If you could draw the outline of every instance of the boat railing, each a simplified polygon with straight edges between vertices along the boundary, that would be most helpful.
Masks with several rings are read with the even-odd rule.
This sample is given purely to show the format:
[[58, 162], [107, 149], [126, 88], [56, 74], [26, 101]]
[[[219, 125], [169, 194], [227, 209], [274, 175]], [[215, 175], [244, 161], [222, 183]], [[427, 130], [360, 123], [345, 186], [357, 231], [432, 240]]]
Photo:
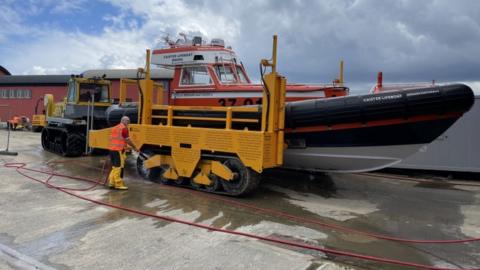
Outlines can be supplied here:
[[378, 93], [386, 91], [405, 90], [414, 88], [431, 87], [436, 85], [435, 79], [429, 82], [412, 82], [404, 83], [406, 82], [392, 83], [384, 84], [383, 81], [383, 72], [379, 71], [377, 75], [377, 81], [376, 85], [374, 85], [370, 91], [370, 93]]
[[369, 93], [376, 93], [388, 91], [405, 90], [410, 89], [431, 87], [437, 85], [435, 82], [412, 82], [408, 83], [391, 83], [379, 85], [378, 84], [372, 87], [372, 88]]
[[305, 86], [322, 87], [340, 87], [343, 85], [339, 85], [341, 84], [334, 82], [330, 82], [332, 83], [288, 83], [289, 86]]

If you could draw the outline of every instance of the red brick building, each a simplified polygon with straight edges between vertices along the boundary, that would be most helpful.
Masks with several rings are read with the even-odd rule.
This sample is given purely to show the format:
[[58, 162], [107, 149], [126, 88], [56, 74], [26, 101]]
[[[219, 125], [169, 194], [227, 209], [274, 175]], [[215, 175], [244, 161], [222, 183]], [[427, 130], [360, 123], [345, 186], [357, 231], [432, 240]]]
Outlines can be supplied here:
[[[35, 112], [35, 107], [39, 100], [39, 112], [40, 114], [43, 109], [43, 103], [42, 101], [45, 94], [53, 94], [56, 102], [60, 101], [66, 96], [67, 90], [67, 85], [70, 75], [11, 75], [7, 70], [0, 66], [0, 117], [2, 122], [14, 115], [31, 117]], [[102, 76], [105, 74], [107, 79], [112, 81], [112, 99], [118, 98], [119, 86], [119, 82], [120, 78], [130, 78], [134, 79], [136, 76], [136, 70], [132, 69], [126, 70], [90, 70], [83, 73], [84, 77]], [[155, 69], [152, 72], [152, 78], [156, 81], [164, 84], [165, 89], [168, 89], [170, 82], [173, 77], [173, 70]], [[133, 90], [130, 96], [133, 100], [137, 100], [138, 96], [137, 92]]]

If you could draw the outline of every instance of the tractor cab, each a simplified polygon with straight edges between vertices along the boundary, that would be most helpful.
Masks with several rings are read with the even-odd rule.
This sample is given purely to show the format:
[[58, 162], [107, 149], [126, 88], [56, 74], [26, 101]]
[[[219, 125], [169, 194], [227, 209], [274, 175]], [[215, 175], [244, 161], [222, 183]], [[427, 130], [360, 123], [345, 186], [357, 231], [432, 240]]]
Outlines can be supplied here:
[[73, 119], [84, 119], [88, 114], [93, 115], [94, 118], [104, 118], [104, 115], [107, 108], [112, 105], [111, 94], [111, 82], [100, 78], [88, 78], [72, 77], [68, 83], [68, 91], [64, 102], [63, 117]]
[[85, 105], [92, 102], [96, 105], [111, 105], [110, 94], [111, 85], [110, 81], [105, 80], [96, 78], [80, 78], [72, 77], [68, 83], [68, 89], [66, 103], [71, 104]]
[[107, 127], [106, 111], [112, 105], [111, 94], [111, 82], [100, 78], [85, 78], [74, 76], [69, 79], [67, 95], [62, 102], [54, 103], [54, 97], [50, 94], [46, 94], [44, 98], [45, 122], [42, 130], [41, 141], [44, 149], [65, 156], [78, 156], [89, 151], [86, 145], [88, 131], [92, 129], [101, 129]]

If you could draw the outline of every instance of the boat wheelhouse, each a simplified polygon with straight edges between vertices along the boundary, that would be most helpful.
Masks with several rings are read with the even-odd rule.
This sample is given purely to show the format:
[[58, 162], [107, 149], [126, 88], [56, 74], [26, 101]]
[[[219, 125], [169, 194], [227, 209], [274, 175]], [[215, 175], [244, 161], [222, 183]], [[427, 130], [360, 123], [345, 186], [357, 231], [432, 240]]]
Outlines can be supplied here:
[[[253, 84], [244, 66], [235, 53], [230, 47], [226, 47], [222, 39], [213, 39], [207, 45], [200, 37], [196, 37], [191, 40], [186, 39], [175, 42], [167, 41], [168, 47], [154, 50], [152, 56], [152, 64], [174, 70], [174, 77], [170, 87], [168, 103], [172, 105], [221, 106], [236, 106], [261, 104], [261, 100], [263, 88], [262, 84]], [[287, 84], [287, 101], [347, 96], [349, 89], [343, 85], [343, 79], [338, 79], [330, 84], [317, 85], [297, 84]]]

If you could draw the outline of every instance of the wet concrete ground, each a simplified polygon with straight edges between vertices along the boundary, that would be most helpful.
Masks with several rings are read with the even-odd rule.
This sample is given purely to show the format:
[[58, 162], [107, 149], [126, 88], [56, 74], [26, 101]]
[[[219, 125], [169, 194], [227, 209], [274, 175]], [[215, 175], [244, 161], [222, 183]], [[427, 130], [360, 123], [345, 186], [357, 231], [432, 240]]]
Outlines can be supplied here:
[[[83, 201], [23, 177], [14, 170], [1, 166], [0, 171], [0, 269], [145, 269], [406, 269], [402, 267], [364, 261], [224, 234], [132, 214]], [[460, 239], [480, 236], [480, 187], [461, 186], [441, 181], [432, 184], [418, 183], [353, 174], [318, 174], [313, 177], [289, 171], [273, 171], [264, 177], [260, 189], [251, 197], [231, 200], [280, 211], [293, 215], [362, 230], [405, 238], [428, 239]], [[127, 191], [115, 191], [100, 187], [79, 194], [133, 208], [226, 229], [268, 236], [336, 249], [442, 267], [469, 268], [480, 266], [480, 242], [443, 245], [398, 243], [340, 231], [244, 208], [219, 200], [217, 196], [207, 196], [184, 189], [174, 188], [146, 181], [136, 175], [134, 158], [130, 157], [127, 168], [126, 183], [131, 188]], [[103, 157], [62, 158], [42, 150], [39, 144], [39, 134], [24, 132], [13, 132], [10, 149], [19, 152], [18, 157], [0, 156], [1, 162], [27, 162], [30, 168], [44, 168], [47, 161], [68, 161], [53, 165], [56, 171], [67, 174], [95, 178], [100, 177]], [[87, 183], [55, 178], [52, 183], [83, 188]], [[3, 129], [0, 133], [0, 148], [4, 147], [6, 133]], [[28, 172], [32, 176], [45, 180], [45, 175]]]

